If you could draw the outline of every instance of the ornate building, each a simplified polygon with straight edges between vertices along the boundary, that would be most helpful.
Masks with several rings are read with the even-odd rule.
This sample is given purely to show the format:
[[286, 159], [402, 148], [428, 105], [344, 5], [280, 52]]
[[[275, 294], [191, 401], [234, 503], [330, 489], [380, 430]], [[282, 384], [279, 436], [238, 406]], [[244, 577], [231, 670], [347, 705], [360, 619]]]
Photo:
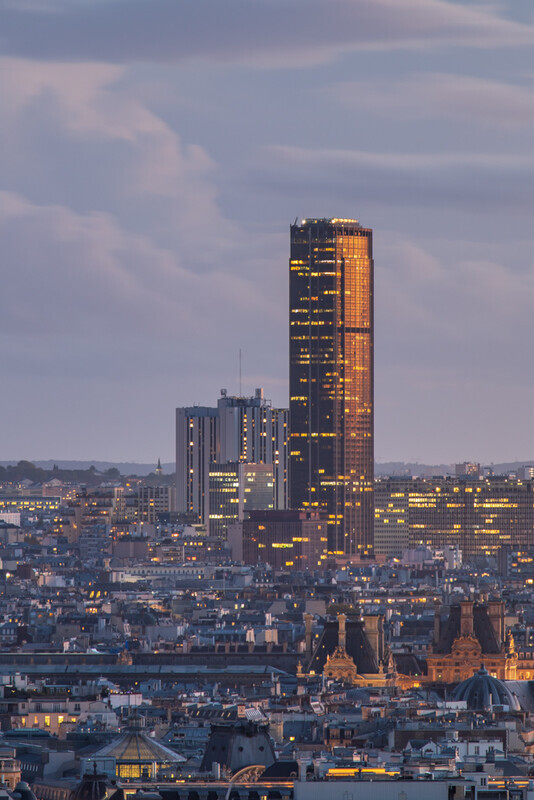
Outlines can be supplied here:
[[[327, 621], [320, 637], [312, 653], [311, 640], [311, 615], [306, 615], [306, 647], [308, 659], [307, 674], [322, 674], [325, 678], [360, 687], [371, 686], [375, 687], [389, 685], [392, 677], [393, 665], [385, 650], [383, 631], [383, 619], [379, 616], [368, 616], [361, 620], [348, 620], [344, 614], [339, 614], [336, 621]], [[385, 660], [389, 671], [386, 671]]]
[[[435, 608], [434, 634], [425, 659], [408, 652], [391, 654], [384, 642], [383, 618], [379, 616], [367, 616], [360, 620], [349, 620], [341, 613], [335, 621], [327, 621], [316, 645], [312, 649], [312, 617], [306, 614], [306, 658], [304, 671], [299, 667], [299, 676], [311, 674], [361, 687], [370, 686], [395, 686], [403, 691], [431, 684], [458, 684], [471, 678], [480, 672], [482, 664], [490, 679], [516, 682], [514, 691], [523, 690], [520, 683], [534, 680], [534, 660], [531, 653], [517, 653], [512, 634], [505, 629], [505, 607], [502, 601], [494, 600], [484, 604], [467, 600], [451, 607], [448, 616], [441, 622], [441, 602], [436, 601]], [[531, 705], [534, 712], [534, 698]]]
[[469, 679], [484, 663], [490, 675], [501, 680], [515, 680], [517, 676], [518, 657], [511, 637], [506, 636], [504, 618], [504, 603], [500, 601], [491, 601], [485, 605], [466, 600], [456, 606], [452, 606], [448, 617], [442, 626], [441, 621], [440, 604], [436, 602], [435, 611], [434, 638], [427, 656], [427, 682], [448, 683], [456, 683]]

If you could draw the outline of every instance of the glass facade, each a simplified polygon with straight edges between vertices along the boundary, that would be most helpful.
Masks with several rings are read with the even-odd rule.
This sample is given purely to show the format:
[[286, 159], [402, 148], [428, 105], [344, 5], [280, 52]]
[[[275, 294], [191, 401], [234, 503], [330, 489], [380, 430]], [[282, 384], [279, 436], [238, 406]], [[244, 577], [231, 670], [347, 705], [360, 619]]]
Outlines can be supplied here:
[[200, 523], [208, 524], [210, 512], [209, 507], [209, 473], [213, 465], [242, 462], [272, 465], [274, 483], [272, 489], [272, 502], [274, 508], [282, 509], [287, 507], [288, 410], [272, 408], [271, 402], [263, 397], [263, 389], [257, 388], [254, 397], [241, 397], [229, 396], [223, 389], [216, 408], [204, 407], [189, 407], [176, 409], [176, 509], [180, 512], [196, 514]]
[[332, 219], [312, 219], [291, 226], [290, 279], [290, 501], [292, 507], [322, 511], [327, 521], [329, 551], [340, 554], [369, 554], [373, 541], [373, 283], [372, 231], [361, 227], [356, 220]]
[[458, 546], [462, 552], [464, 561], [480, 557], [496, 557], [502, 547], [509, 547], [527, 553], [532, 553], [534, 530], [534, 482], [502, 477], [490, 477], [483, 479], [468, 478], [405, 479], [392, 478], [379, 481], [375, 488], [375, 549], [378, 555], [401, 555], [403, 550], [421, 545], [439, 549], [447, 545]]
[[240, 463], [211, 464], [209, 475], [209, 531], [211, 536], [221, 539], [226, 539], [229, 525], [243, 520], [247, 512], [251, 509], [273, 510], [273, 465]]

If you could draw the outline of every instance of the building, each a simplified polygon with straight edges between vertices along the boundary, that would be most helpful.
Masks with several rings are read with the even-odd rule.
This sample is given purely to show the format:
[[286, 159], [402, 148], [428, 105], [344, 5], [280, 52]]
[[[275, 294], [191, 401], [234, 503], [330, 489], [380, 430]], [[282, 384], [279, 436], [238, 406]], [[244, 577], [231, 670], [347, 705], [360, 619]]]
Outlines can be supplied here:
[[455, 464], [455, 477], [468, 476], [474, 478], [479, 478], [481, 475], [481, 468], [479, 463], [467, 462], [464, 462]]
[[21, 782], [21, 763], [16, 754], [16, 747], [2, 746], [0, 749], [0, 779], [3, 789], [7, 789], [10, 791], [15, 791], [16, 786]]
[[441, 549], [448, 545], [460, 548], [464, 561], [480, 558], [497, 557], [502, 546], [511, 546], [513, 550], [528, 553], [532, 552], [534, 521], [534, 481], [520, 481], [513, 478], [499, 477], [474, 478], [462, 477], [456, 478], [436, 478], [428, 479], [390, 478], [377, 481], [375, 488], [375, 554], [381, 556], [400, 556], [404, 550], [422, 545], [434, 549]]
[[239, 463], [215, 464], [211, 466], [209, 476], [209, 528], [210, 536], [226, 540], [228, 526], [244, 520], [246, 512], [250, 509], [268, 510], [273, 508], [273, 465], [237, 462]]
[[435, 613], [434, 635], [431, 650], [427, 655], [427, 681], [432, 682], [455, 683], [469, 679], [483, 662], [492, 676], [502, 679], [516, 679], [517, 657], [513, 647], [508, 644], [505, 630], [504, 605], [503, 601], [491, 601], [486, 605], [466, 600], [452, 607], [448, 616], [442, 623], [439, 604], [436, 604]]
[[389, 679], [386, 668], [390, 659], [384, 640], [383, 620], [381, 616], [373, 615], [364, 616], [363, 620], [349, 619], [343, 614], [338, 614], [336, 620], [327, 620], [320, 636], [314, 645], [312, 629], [312, 616], [306, 613], [305, 620], [306, 673], [314, 675], [322, 674], [325, 679], [331, 679], [358, 686], [371, 686], [378, 687], [387, 685]]
[[290, 501], [292, 508], [308, 508], [323, 511], [328, 524], [328, 547], [333, 553], [366, 555], [371, 552], [373, 541], [373, 281], [372, 230], [363, 228], [356, 220], [334, 219], [310, 219], [291, 225], [290, 279]]
[[264, 397], [263, 388], [257, 388], [254, 397], [244, 397], [228, 396], [225, 389], [221, 393], [217, 407], [219, 423], [217, 441], [217, 463], [240, 462], [273, 465], [274, 508], [285, 509], [288, 505], [287, 463], [288, 459], [288, 409], [275, 409]]
[[272, 741], [267, 728], [249, 721], [241, 721], [230, 724], [212, 724], [209, 739], [200, 769], [205, 772], [212, 770], [214, 762], [220, 765], [231, 773], [235, 774], [244, 768], [253, 765], [261, 765], [266, 767], [274, 763], [276, 759]]
[[176, 508], [178, 512], [197, 514], [199, 522], [207, 524], [209, 516], [209, 464], [216, 462], [218, 422], [217, 409], [197, 406], [176, 409]]
[[261, 563], [268, 564], [276, 569], [308, 570], [312, 571], [324, 567], [326, 540], [326, 522], [320, 518], [319, 512], [309, 511], [285, 510], [267, 512], [251, 511], [242, 524], [242, 559], [245, 564], [255, 565]]
[[91, 756], [84, 759], [83, 766], [88, 774], [92, 767], [111, 778], [118, 778], [123, 780], [144, 779], [152, 781], [177, 777], [181, 772], [181, 765], [187, 760], [175, 751], [150, 736], [141, 729], [141, 723], [133, 720], [126, 732], [98, 750]]
[[175, 511], [175, 487], [169, 486], [139, 486], [137, 492], [137, 520], [151, 524], [157, 522], [159, 514]]
[[274, 409], [259, 387], [253, 397], [242, 397], [228, 396], [226, 390], [222, 390], [217, 407], [189, 407], [176, 409], [176, 508], [178, 512], [196, 514], [199, 522], [208, 525], [210, 514], [209, 485], [211, 465], [246, 463], [270, 465], [272, 469], [272, 508], [286, 508], [288, 491], [287, 472], [288, 446], [288, 409]]

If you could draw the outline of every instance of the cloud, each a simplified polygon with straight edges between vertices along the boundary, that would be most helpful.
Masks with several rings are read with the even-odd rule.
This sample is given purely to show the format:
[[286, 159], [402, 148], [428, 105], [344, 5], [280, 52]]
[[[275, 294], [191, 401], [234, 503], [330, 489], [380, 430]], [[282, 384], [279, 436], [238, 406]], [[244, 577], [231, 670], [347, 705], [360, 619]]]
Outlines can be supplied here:
[[[383, 234], [377, 264], [378, 331], [389, 355], [386, 360], [391, 364], [424, 358], [429, 367], [456, 367], [457, 373], [470, 380], [477, 371], [488, 376], [494, 374], [497, 359], [501, 379], [508, 374], [521, 375], [526, 386], [531, 379], [522, 368], [527, 352], [532, 305], [534, 301], [534, 263], [519, 271], [508, 260], [490, 260], [484, 252], [484, 245], [471, 244], [469, 256], [460, 257], [454, 248], [443, 243], [417, 242], [404, 234], [390, 232]], [[532, 249], [533, 242], [522, 244]], [[389, 335], [395, 329], [395, 338]]]
[[[131, 337], [147, 337], [152, 346], [156, 341], [174, 336], [179, 340], [195, 338], [197, 347], [208, 347], [216, 330], [228, 319], [240, 314], [253, 320], [261, 307], [262, 314], [269, 314], [269, 306], [252, 282], [214, 270], [204, 273], [190, 271], [180, 264], [176, 254], [162, 249], [145, 237], [123, 230], [111, 216], [100, 213], [80, 215], [67, 208], [55, 206], [38, 206], [19, 196], [0, 192], [0, 239], [5, 267], [10, 276], [10, 290], [0, 296], [0, 327], [5, 334], [33, 338], [37, 344], [47, 336], [65, 336], [75, 340], [96, 337], [102, 343], [116, 336], [126, 341]], [[213, 310], [206, 315], [207, 302]]]
[[379, 206], [382, 214], [387, 206], [399, 209], [418, 208], [424, 214], [432, 204], [437, 209], [446, 207], [449, 214], [467, 210], [470, 215], [513, 210], [523, 216], [531, 200], [534, 162], [529, 154], [465, 152], [461, 153], [447, 152], [422, 153], [408, 152], [381, 152], [286, 146], [267, 146], [254, 152], [245, 163], [243, 180], [252, 185], [261, 183], [270, 194], [291, 197], [294, 203], [306, 208], [308, 216], [322, 213], [316, 207], [317, 199], [337, 209], [336, 213], [347, 216], [343, 208], [375, 210]]
[[[500, 250], [493, 255], [503, 260], [488, 259], [486, 244], [468, 243], [468, 256], [462, 256], [452, 242], [422, 242], [404, 234], [389, 232], [382, 234], [377, 250], [375, 287], [377, 438], [377, 451], [383, 459], [401, 452], [404, 458], [431, 462], [436, 458], [452, 462], [470, 458], [488, 463], [497, 460], [496, 453], [511, 461], [529, 457], [524, 434], [530, 427], [528, 408], [534, 397], [530, 371], [524, 367], [530, 362], [531, 307], [534, 302], [534, 262], [518, 272], [510, 261], [515, 252]], [[534, 242], [523, 242], [521, 249], [533, 251]]]
[[378, 116], [404, 120], [457, 118], [514, 130], [518, 126], [531, 125], [534, 120], [534, 87], [509, 84], [468, 75], [441, 73], [416, 74], [399, 79], [341, 82], [324, 90], [325, 94], [335, 97], [343, 106], [360, 111], [364, 109]]
[[[243, 391], [263, 384], [275, 403], [287, 403], [287, 225], [296, 213], [358, 215], [375, 229], [377, 284], [377, 424], [398, 457], [411, 444], [428, 409], [428, 436], [437, 451], [453, 438], [432, 431], [434, 408], [443, 416], [462, 388], [478, 403], [488, 402], [496, 415], [506, 390], [491, 393], [492, 367], [502, 369], [502, 380], [524, 397], [530, 397], [525, 370], [533, 294], [530, 222], [533, 170], [530, 142], [519, 142], [514, 130], [532, 123], [531, 87], [445, 74], [453, 45], [469, 48], [454, 63], [454, 69], [483, 67], [474, 48], [518, 48], [533, 43], [532, 25], [511, 22], [491, 6], [438, 0], [194, 0], [1, 0], [3, 98], [0, 115], [4, 146], [0, 152], [0, 232], [5, 278], [0, 303], [2, 374], [11, 391], [3, 402], [4, 417], [18, 422], [3, 431], [2, 451], [18, 456], [17, 441], [39, 442], [40, 455], [154, 455], [151, 431], [156, 430], [170, 458], [173, 405], [214, 402], [219, 386], [237, 390], [238, 350], [243, 349]], [[478, 121], [496, 135], [459, 144], [460, 153], [442, 149], [446, 119]], [[286, 67], [320, 65], [357, 50], [359, 57], [324, 70], [262, 73], [218, 66]], [[417, 48], [419, 65], [434, 71], [399, 79], [414, 67], [413, 55], [362, 52]], [[324, 108], [324, 92], [336, 91], [346, 107]], [[58, 433], [69, 440], [67, 450], [54, 448]], [[332, 85], [333, 80], [357, 75], [358, 81]], [[469, 434], [460, 418], [458, 441]]]
[[224, 0], [181, 0], [111, 0], [107, 2], [60, 0], [22, 5], [3, 0], [2, 19], [3, 54], [49, 60], [92, 60], [109, 62], [160, 61], [178, 62], [192, 59], [274, 67], [319, 64], [354, 49], [409, 48], [427, 48], [439, 45], [457, 45], [473, 47], [501, 47], [531, 45], [534, 41], [534, 27], [503, 18], [490, 6], [464, 6], [442, 0], [406, 0], [402, 4], [395, 0], [312, 0]]
[[[24, 195], [39, 204], [55, 204], [83, 212], [98, 210], [114, 215], [126, 227], [156, 235], [163, 247], [178, 248], [182, 258], [204, 270], [228, 252], [237, 233], [237, 226], [226, 218], [219, 207], [216, 184], [219, 170], [206, 150], [196, 143], [184, 144], [177, 132], [148, 106], [124, 80], [123, 67], [95, 64], [41, 64], [20, 59], [4, 59], [0, 66], [9, 78], [0, 114], [5, 145], [0, 154], [3, 189]], [[210, 236], [202, 234], [209, 226]]]
[[20, 195], [0, 191], [0, 240], [5, 278], [0, 300], [0, 360], [4, 385], [9, 388], [2, 402], [4, 424], [0, 441], [3, 452], [35, 459], [44, 453], [62, 455], [78, 453], [114, 458], [121, 452], [139, 457], [144, 453], [172, 458], [172, 411], [175, 405], [215, 402], [219, 386], [237, 391], [237, 352], [243, 348], [243, 387], [246, 392], [260, 385], [281, 404], [286, 388], [278, 386], [280, 373], [286, 372], [278, 354], [285, 353], [285, 310], [255, 278], [257, 260], [254, 255], [248, 260], [249, 273], [245, 278], [230, 273], [215, 262], [209, 270], [188, 269], [176, 252], [163, 248], [147, 236], [124, 229], [112, 215], [99, 212], [81, 214], [63, 206], [37, 204]]

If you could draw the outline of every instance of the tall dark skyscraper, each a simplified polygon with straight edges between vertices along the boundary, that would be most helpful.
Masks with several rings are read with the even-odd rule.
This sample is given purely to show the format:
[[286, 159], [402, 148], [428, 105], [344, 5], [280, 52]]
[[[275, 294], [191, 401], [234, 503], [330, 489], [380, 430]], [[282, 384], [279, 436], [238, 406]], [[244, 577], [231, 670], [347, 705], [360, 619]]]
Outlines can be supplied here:
[[309, 219], [291, 226], [290, 281], [290, 507], [316, 509], [326, 514], [329, 552], [366, 555], [373, 547], [373, 487], [374, 465], [373, 429], [373, 281], [372, 230], [364, 228], [355, 220], [335, 219]]

